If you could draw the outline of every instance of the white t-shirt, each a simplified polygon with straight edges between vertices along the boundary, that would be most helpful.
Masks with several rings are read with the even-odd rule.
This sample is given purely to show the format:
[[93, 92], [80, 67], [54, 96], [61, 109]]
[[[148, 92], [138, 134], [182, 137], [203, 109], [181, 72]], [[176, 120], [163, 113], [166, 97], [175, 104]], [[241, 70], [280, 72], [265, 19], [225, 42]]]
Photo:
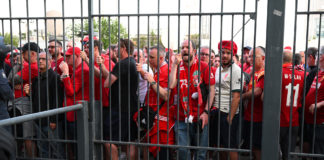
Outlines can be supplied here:
[[[230, 98], [232, 91], [240, 91], [241, 89], [241, 85], [243, 88], [244, 76], [241, 79], [241, 69], [237, 64], [233, 63], [232, 65], [226, 68], [222, 68], [221, 66], [216, 69], [215, 76], [216, 81], [215, 88], [215, 98], [213, 106], [214, 106], [220, 109], [220, 111], [227, 113], [229, 113], [231, 104]], [[239, 112], [239, 109], [238, 107], [236, 114], [240, 113]], [[221, 80], [219, 75], [219, 74], [221, 74]], [[220, 101], [219, 98], [219, 93], [220, 95]], [[219, 105], [219, 101], [220, 103], [220, 108]], [[231, 70], [232, 67], [232, 72]]]
[[[145, 97], [147, 93], [148, 85], [147, 81], [143, 79], [141, 75], [139, 73], [139, 97], [140, 103], [144, 103], [145, 101]], [[153, 75], [153, 71], [151, 69], [147, 64], [143, 64], [142, 67], [142, 69], [146, 72], [148, 71], [149, 73]], [[148, 69], [149, 67], [149, 70]]]

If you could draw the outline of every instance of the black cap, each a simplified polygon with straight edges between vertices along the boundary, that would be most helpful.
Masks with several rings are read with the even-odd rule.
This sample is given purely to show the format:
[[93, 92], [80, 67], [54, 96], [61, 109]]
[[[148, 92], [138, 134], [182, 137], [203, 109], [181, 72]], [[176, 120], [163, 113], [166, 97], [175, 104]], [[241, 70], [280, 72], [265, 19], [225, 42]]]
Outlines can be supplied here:
[[33, 51], [39, 53], [40, 51], [40, 49], [38, 45], [34, 42], [31, 42], [29, 43], [24, 44], [23, 48], [22, 46], [22, 53], [26, 51], [28, 51], [28, 46], [30, 46], [30, 51]]
[[4, 61], [8, 53], [11, 51], [9, 47], [5, 45], [1, 44], [0, 47], [0, 69], [2, 69], [4, 65]]
[[5, 55], [11, 51], [10, 47], [9, 47], [5, 45], [1, 44], [0, 47], [0, 53], [1, 55], [5, 54]]

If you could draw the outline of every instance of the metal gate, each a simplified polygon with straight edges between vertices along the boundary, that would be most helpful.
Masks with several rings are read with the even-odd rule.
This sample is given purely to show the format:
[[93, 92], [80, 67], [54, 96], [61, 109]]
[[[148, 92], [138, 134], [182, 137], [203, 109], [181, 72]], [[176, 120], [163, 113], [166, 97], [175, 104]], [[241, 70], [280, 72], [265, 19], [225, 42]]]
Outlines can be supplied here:
[[[203, 159], [251, 159], [258, 158], [254, 151], [253, 137], [255, 124], [253, 120], [256, 88], [255, 69], [258, 45], [265, 46], [264, 75], [262, 127], [262, 138], [259, 153], [263, 160], [284, 159], [280, 147], [281, 127], [280, 118], [281, 114], [283, 55], [284, 45], [290, 45], [294, 62], [298, 50], [305, 51], [305, 63], [308, 59], [308, 47], [317, 41], [316, 63], [319, 69], [324, 48], [321, 51], [323, 32], [323, 10], [312, 10], [316, 6], [324, 5], [322, 1], [287, 1], [277, 0], [261, 1], [257, 0], [227, 1], [182, 1], [166, 2], [158, 0], [153, 2], [141, 0], [135, 1], [92, 1], [64, 1], [32, 0], [20, 1], [8, 0], [1, 6], [5, 8], [0, 17], [3, 40], [5, 44], [10, 45], [11, 55], [7, 59], [14, 65], [15, 54], [25, 43], [34, 42], [46, 52], [46, 60], [50, 56], [57, 57], [49, 54], [54, 47], [54, 55], [59, 49], [65, 62], [71, 61], [68, 74], [61, 73], [60, 78], [53, 82], [57, 83], [61, 80], [64, 88], [63, 105], [57, 104], [60, 91], [56, 88], [55, 108], [73, 105], [79, 100], [88, 100], [89, 116], [89, 125], [83, 138], [87, 143], [79, 143], [80, 139], [70, 138], [69, 127], [74, 126], [74, 136], [81, 120], [73, 112], [73, 120], [69, 120], [69, 114], [65, 114], [63, 120], [56, 119], [57, 127], [62, 127], [62, 136], [53, 139], [36, 137], [42, 127], [32, 130], [33, 136], [28, 138], [18, 134], [18, 125], [12, 126], [12, 131], [17, 143], [17, 159], [41, 159], [45, 158], [70, 159], [113, 159], [113, 150], [116, 145], [118, 158], [160, 159], [162, 153], [165, 159], [184, 159], [179, 150], [186, 149], [193, 152], [189, 157], [194, 160], [194, 154], [200, 150], [208, 151]], [[163, 87], [159, 65], [152, 73], [157, 76], [153, 83], [146, 80], [146, 98], [143, 103], [137, 98], [137, 104], [127, 103], [128, 114], [112, 112], [111, 103], [116, 100], [112, 96], [113, 89], [103, 90], [105, 83], [118, 83], [117, 110], [121, 111], [123, 102], [130, 102], [132, 97], [130, 86], [127, 95], [121, 92], [123, 86], [121, 76], [110, 73], [121, 73], [121, 68], [113, 69], [112, 59], [117, 59], [116, 64], [123, 59], [122, 47], [128, 52], [128, 56], [134, 56], [129, 51], [133, 47], [127, 40], [133, 40], [137, 53], [136, 62], [141, 63], [140, 49], [147, 50], [147, 55], [143, 54], [147, 66], [152, 65], [150, 51], [157, 49], [156, 57], [166, 53], [167, 71], [170, 71], [175, 60], [171, 59], [173, 50], [180, 55], [185, 40], [189, 41], [189, 49], [198, 49], [194, 56], [198, 62], [202, 61], [202, 57], [209, 57], [208, 74], [208, 82], [212, 81], [210, 75], [215, 79], [223, 79], [222, 75], [213, 72], [210, 59], [219, 54], [221, 67], [224, 62], [222, 43], [218, 44], [224, 40], [234, 41], [238, 44], [236, 48], [241, 54], [241, 69], [239, 81], [244, 80], [243, 65], [243, 49], [250, 44], [251, 64], [251, 115], [249, 123], [248, 145], [243, 145], [247, 140], [243, 138], [244, 126], [244, 112], [246, 103], [243, 98], [245, 84], [240, 83], [239, 99], [236, 137], [231, 137], [231, 124], [225, 129], [221, 127], [221, 110], [214, 114], [217, 118], [216, 131], [210, 132], [211, 113], [215, 110], [211, 97], [207, 97], [207, 105], [212, 106], [204, 112], [210, 117], [206, 132], [201, 132], [195, 127], [198, 137], [207, 132], [207, 146], [179, 145], [180, 134], [173, 135], [174, 127], [164, 134], [160, 127], [160, 113], [162, 109], [157, 104], [157, 122], [157, 137], [166, 135], [167, 143], [160, 143], [160, 137], [155, 143], [147, 136], [142, 137], [141, 133], [150, 135], [151, 131], [141, 132], [138, 128], [135, 140], [121, 140], [122, 131], [126, 128], [131, 133], [131, 121], [141, 122], [140, 117], [134, 118], [130, 111], [132, 106], [136, 106], [136, 112], [144, 107], [145, 103], [150, 104], [150, 85], [158, 97], [154, 103], [167, 106], [166, 118], [168, 130], [172, 104], [174, 109], [174, 125], [179, 127], [181, 105], [180, 68], [177, 72], [177, 88], [169, 89], [171, 73], [167, 74], [167, 85]], [[300, 111], [298, 146], [290, 146], [293, 129], [293, 118], [294, 98], [292, 94], [286, 97], [290, 107], [288, 134], [288, 159], [317, 158], [324, 158], [324, 153], [317, 153], [316, 145], [322, 136], [315, 135], [322, 132], [323, 124], [316, 124], [316, 116], [314, 116], [312, 124], [306, 124], [311, 128], [306, 131], [304, 118], [306, 102], [306, 78], [309, 72], [303, 71], [303, 93]], [[28, 148], [26, 140], [37, 146], [40, 142], [55, 142], [62, 143], [62, 157], [41, 157], [39, 148]], [[316, 85], [315, 102], [323, 101], [320, 90], [320, 71], [318, 68], [315, 78]], [[237, 138], [238, 145], [231, 147], [222, 145], [222, 130], [228, 130], [228, 143]], [[32, 85], [32, 66], [28, 65], [28, 80], [18, 83], [13, 80], [12, 86]], [[89, 149], [89, 157], [79, 157], [88, 153], [81, 154], [70, 148], [76, 144], [81, 148]], [[305, 134], [311, 134], [310, 150], [303, 150]], [[29, 100], [29, 106], [41, 103], [41, 88], [39, 84], [37, 101]], [[118, 122], [118, 130], [105, 131], [106, 125], [111, 127], [115, 117]], [[69, 94], [64, 78], [71, 78], [73, 92]], [[98, 57], [105, 57], [108, 62], [105, 69], [100, 68], [104, 63], [98, 64]], [[291, 86], [286, 89], [294, 94], [296, 78], [292, 78]], [[220, 99], [216, 105], [221, 107], [221, 96], [224, 90], [219, 89], [215, 97]], [[33, 50], [29, 45], [26, 52], [30, 64]], [[300, 20], [306, 23], [305, 33], [298, 29]], [[88, 49], [88, 59], [83, 57], [76, 47], [84, 51]], [[233, 45], [229, 48], [231, 61], [236, 52]], [[13, 100], [13, 113], [12, 117], [16, 117], [17, 101]], [[315, 115], [320, 116], [322, 111], [318, 108], [319, 103], [315, 103]], [[161, 100], [161, 90], [166, 90], [167, 100]], [[53, 70], [61, 68], [59, 62], [54, 60]], [[132, 83], [130, 69], [128, 67], [128, 87]], [[233, 86], [231, 82], [230, 87], [229, 105], [234, 98], [231, 92]], [[119, 140], [113, 140], [114, 131], [119, 133]], [[40, 55], [37, 54], [35, 63], [40, 66]], [[47, 95], [52, 85], [46, 82]], [[214, 147], [209, 143], [212, 136], [215, 140]], [[148, 151], [154, 147], [158, 149], [154, 154]], [[21, 92], [24, 98], [24, 86], [16, 91]], [[128, 122], [122, 124], [123, 116], [127, 117]], [[171, 135], [175, 137], [173, 143], [169, 143]], [[34, 121], [32, 128], [42, 122]], [[287, 21], [293, 17], [294, 21], [287, 25]], [[285, 4], [294, 5], [293, 11]], [[237, 157], [232, 158], [230, 153], [236, 153]], [[202, 53], [203, 48], [208, 49], [208, 53]], [[68, 104], [67, 99], [71, 99], [74, 104]], [[21, 52], [19, 61], [23, 61], [23, 56]], [[52, 109], [47, 101], [47, 110]], [[233, 75], [232, 66], [228, 74]], [[74, 59], [81, 57], [80, 63]], [[129, 150], [132, 145], [137, 150]], [[52, 66], [46, 61], [46, 67]], [[19, 5], [19, 12], [14, 11]], [[296, 76], [293, 68], [292, 77]], [[186, 123], [187, 129], [192, 124]], [[194, 131], [187, 130], [187, 135]], [[43, 78], [39, 73], [37, 79]], [[138, 83], [137, 96], [140, 91]], [[208, 83], [207, 88], [214, 85]], [[33, 155], [27, 154], [29, 149]], [[199, 63], [198, 70], [203, 66]], [[177, 96], [173, 95], [172, 92], [177, 92]], [[232, 113], [230, 108], [227, 116]], [[37, 68], [37, 73], [43, 71]], [[104, 101], [109, 101], [106, 107]], [[49, 71], [43, 72], [48, 76]], [[298, 65], [292, 64], [294, 69]], [[198, 117], [205, 113], [198, 113]], [[160, 152], [163, 148], [167, 152]], [[144, 79], [139, 77], [134, 80]], [[51, 96], [47, 96], [48, 102]], [[196, 139], [200, 143], [200, 137]], [[77, 94], [76, 88], [80, 89]], [[197, 47], [191, 44], [196, 43]]]

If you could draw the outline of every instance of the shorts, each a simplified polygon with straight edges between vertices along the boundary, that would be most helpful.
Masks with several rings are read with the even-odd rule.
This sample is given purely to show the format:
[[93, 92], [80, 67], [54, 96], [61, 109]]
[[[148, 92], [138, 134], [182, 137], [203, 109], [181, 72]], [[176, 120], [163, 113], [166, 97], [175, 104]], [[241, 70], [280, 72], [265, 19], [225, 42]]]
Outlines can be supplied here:
[[[106, 120], [104, 128], [105, 128], [105, 135], [107, 138], [107, 140], [118, 141], [127, 141], [125, 142], [133, 141], [136, 139], [137, 135], [137, 126], [134, 120], [133, 119], [133, 113], [121, 112], [117, 112], [116, 110], [112, 109], [108, 109], [107, 118], [105, 118]], [[121, 116], [118, 115], [120, 114]]]
[[[238, 133], [239, 121], [239, 116], [237, 113], [234, 117], [230, 126], [227, 120], [228, 113], [223, 112], [218, 110], [214, 110], [216, 111], [213, 111], [213, 119], [210, 125], [211, 129], [213, 133], [210, 134], [211, 139], [214, 145], [215, 144], [216, 145], [218, 137], [218, 120], [220, 120], [220, 136], [220, 145], [227, 148], [238, 148], [239, 146], [238, 137], [239, 137]], [[229, 131], [229, 126], [230, 128], [230, 134]], [[217, 117], [220, 116], [219, 118]]]
[[[261, 148], [262, 142], [261, 144], [262, 138], [262, 122], [253, 122], [253, 124], [252, 147], [255, 149], [261, 149]], [[243, 131], [243, 137], [244, 141], [243, 148], [250, 148], [250, 136], [251, 136], [250, 132], [251, 122], [246, 120], [244, 120]]]
[[[30, 103], [29, 97], [21, 97], [14, 100], [14, 106], [20, 111], [22, 115], [26, 115], [32, 113], [32, 109]], [[22, 123], [23, 129], [23, 138], [30, 138], [36, 136], [36, 132], [34, 130], [33, 125], [33, 121], [27, 121]]]

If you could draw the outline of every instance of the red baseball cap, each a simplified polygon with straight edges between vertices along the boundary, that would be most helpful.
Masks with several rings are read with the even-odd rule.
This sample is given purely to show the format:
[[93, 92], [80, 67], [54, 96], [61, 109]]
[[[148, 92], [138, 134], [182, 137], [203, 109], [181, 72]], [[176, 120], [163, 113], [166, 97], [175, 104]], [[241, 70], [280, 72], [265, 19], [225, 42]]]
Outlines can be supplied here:
[[81, 51], [79, 47], [73, 47], [75, 48], [71, 47], [66, 51], [65, 55], [73, 55], [73, 48], [74, 50], [75, 55], [78, 55], [79, 56]]
[[[89, 40], [89, 36], [85, 36], [83, 40], [80, 42], [88, 42]], [[94, 40], [98, 40], [98, 39], [95, 35], [93, 38]]]
[[[225, 49], [232, 50], [233, 48], [233, 55], [234, 57], [237, 53], [237, 46], [235, 42], [233, 41], [225, 40], [221, 42], [222, 44], [222, 48]], [[218, 50], [220, 50], [220, 41], [218, 44]]]
[[286, 46], [285, 45], [284, 50], [292, 50], [291, 46]]

